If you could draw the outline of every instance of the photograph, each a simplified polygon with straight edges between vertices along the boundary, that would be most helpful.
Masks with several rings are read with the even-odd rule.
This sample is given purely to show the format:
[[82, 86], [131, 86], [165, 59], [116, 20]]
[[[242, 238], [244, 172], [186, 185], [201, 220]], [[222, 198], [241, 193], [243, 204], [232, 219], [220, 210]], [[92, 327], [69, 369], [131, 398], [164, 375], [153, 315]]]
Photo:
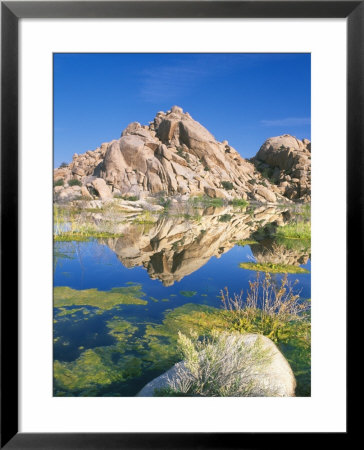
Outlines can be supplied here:
[[53, 397], [311, 397], [311, 53], [53, 53]]

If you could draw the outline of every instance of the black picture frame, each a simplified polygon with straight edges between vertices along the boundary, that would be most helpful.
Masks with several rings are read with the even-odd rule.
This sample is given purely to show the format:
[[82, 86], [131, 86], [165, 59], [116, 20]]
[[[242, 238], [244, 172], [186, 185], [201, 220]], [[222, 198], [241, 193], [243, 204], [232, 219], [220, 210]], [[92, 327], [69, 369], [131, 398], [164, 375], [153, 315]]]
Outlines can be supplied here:
[[[169, 1], [105, 1], [39, 2], [6, 1], [1, 4], [1, 257], [1, 448], [13, 449], [113, 449], [170, 448], [174, 449], [195, 448], [259, 448], [278, 440], [283, 447], [297, 444], [297, 433], [286, 434], [284, 442], [279, 434], [259, 433], [198, 433], [18, 433], [18, 305], [17, 301], [18, 271], [18, 167], [18, 22], [21, 18], [245, 18], [347, 18], [347, 234], [347, 302], [355, 280], [361, 280], [360, 265], [355, 263], [354, 248], [356, 253], [363, 250], [363, 200], [364, 108], [364, 1]], [[346, 433], [335, 433], [336, 443], [348, 438], [349, 427]], [[300, 445], [307, 443], [311, 436], [307, 433], [300, 436]], [[321, 437], [316, 433], [315, 444]], [[327, 445], [327, 436], [323, 436]]]

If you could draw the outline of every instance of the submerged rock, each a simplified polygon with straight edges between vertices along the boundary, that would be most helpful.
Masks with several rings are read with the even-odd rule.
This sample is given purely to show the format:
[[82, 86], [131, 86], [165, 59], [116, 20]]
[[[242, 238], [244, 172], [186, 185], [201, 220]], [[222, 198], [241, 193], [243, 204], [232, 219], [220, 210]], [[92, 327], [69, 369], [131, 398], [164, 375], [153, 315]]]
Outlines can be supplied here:
[[[251, 385], [249, 392], [249, 397], [291, 397], [295, 396], [296, 381], [292, 370], [289, 364], [277, 347], [270, 339], [264, 336], [256, 334], [247, 334], [241, 334], [238, 339], [234, 341], [234, 345], [239, 345], [243, 344], [250, 347], [258, 342], [265, 354], [266, 361], [258, 361], [256, 367], [253, 366], [249, 368], [250, 375], [248, 381]], [[169, 388], [171, 383], [177, 379], [181, 370], [188, 371], [183, 361], [176, 364], [166, 372], [148, 383], [137, 395], [139, 397], [151, 397], [155, 395], [155, 390]]]

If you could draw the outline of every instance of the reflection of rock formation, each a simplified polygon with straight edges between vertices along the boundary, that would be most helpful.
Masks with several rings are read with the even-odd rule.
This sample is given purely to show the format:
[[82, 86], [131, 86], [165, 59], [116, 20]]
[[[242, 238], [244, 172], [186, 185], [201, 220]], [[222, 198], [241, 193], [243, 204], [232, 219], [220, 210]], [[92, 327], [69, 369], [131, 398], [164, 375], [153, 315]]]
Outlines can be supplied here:
[[[122, 229], [123, 237], [115, 239], [106, 239], [101, 241], [114, 251], [124, 266], [129, 268], [143, 265], [152, 279], [160, 279], [164, 285], [168, 286], [197, 270], [208, 262], [212, 256], [218, 257], [232, 248], [237, 240], [248, 239], [253, 232], [269, 223], [283, 224], [285, 220], [285, 210], [269, 207], [260, 207], [249, 213], [238, 212], [231, 207], [215, 209], [208, 208], [195, 220], [172, 216], [161, 216], [157, 222], [146, 230], [142, 225], [124, 224]], [[225, 221], [228, 216], [229, 221]]]
[[275, 243], [274, 241], [267, 239], [258, 244], [251, 245], [251, 249], [255, 259], [259, 263], [268, 263], [300, 266], [298, 265], [306, 264], [310, 258], [310, 247], [308, 248], [304, 246], [293, 248], [288, 248], [284, 245]]

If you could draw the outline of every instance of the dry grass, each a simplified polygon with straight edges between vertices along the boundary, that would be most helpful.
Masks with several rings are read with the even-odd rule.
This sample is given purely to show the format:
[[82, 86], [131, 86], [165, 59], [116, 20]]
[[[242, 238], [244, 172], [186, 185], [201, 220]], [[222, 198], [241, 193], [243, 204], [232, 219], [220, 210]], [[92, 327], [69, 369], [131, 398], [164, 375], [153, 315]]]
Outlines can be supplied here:
[[205, 338], [201, 341], [197, 340], [197, 335], [193, 335], [192, 339], [179, 332], [178, 341], [184, 360], [184, 364], [179, 365], [175, 376], [167, 382], [171, 391], [180, 395], [219, 397], [231, 396], [238, 397], [257, 396], [261, 388], [257, 381], [257, 374], [265, 368], [271, 361], [271, 354], [269, 350], [264, 349], [259, 338], [251, 341], [245, 341], [240, 333], [221, 333], [213, 332], [210, 338]]
[[296, 293], [294, 288], [297, 282], [292, 284], [288, 280], [287, 273], [282, 277], [280, 284], [273, 282], [269, 273], [266, 273], [264, 278], [258, 273], [255, 281], [249, 281], [249, 289], [245, 299], [242, 292], [231, 297], [230, 296], [227, 288], [221, 291], [221, 297], [224, 309], [228, 312], [228, 316], [233, 328], [239, 331], [258, 332], [278, 342], [278, 332], [291, 322], [295, 322], [307, 319], [304, 313], [310, 309], [310, 302], [300, 298], [299, 293]]

